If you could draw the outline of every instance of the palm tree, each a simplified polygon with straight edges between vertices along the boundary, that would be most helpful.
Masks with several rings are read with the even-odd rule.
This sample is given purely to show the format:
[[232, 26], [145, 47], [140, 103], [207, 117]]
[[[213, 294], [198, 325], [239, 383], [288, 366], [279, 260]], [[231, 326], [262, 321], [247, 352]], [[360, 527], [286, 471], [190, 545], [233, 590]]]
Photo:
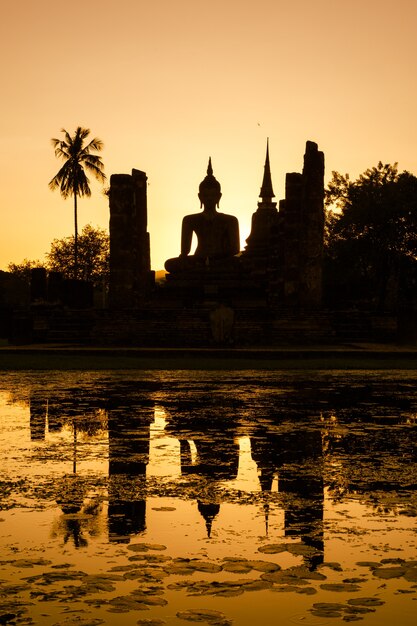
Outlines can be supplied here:
[[85, 170], [94, 175], [97, 180], [104, 184], [106, 177], [103, 171], [104, 167], [100, 157], [90, 151], [101, 151], [103, 147], [102, 141], [97, 138], [92, 139], [86, 146], [84, 142], [91, 130], [78, 127], [72, 137], [65, 129], [60, 129], [64, 136], [64, 140], [53, 138], [51, 141], [57, 158], [62, 158], [65, 162], [59, 171], [49, 183], [49, 189], [54, 190], [59, 189], [61, 194], [65, 199], [69, 196], [74, 196], [74, 222], [75, 226], [74, 247], [74, 279], [78, 274], [78, 231], [77, 208], [77, 197], [91, 196], [89, 181]]

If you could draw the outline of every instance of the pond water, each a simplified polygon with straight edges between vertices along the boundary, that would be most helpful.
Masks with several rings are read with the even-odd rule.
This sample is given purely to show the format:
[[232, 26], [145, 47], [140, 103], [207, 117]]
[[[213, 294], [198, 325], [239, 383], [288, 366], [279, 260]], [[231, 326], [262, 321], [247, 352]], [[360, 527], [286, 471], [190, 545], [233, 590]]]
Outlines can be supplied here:
[[0, 624], [41, 624], [46, 626], [143, 625], [202, 623], [216, 626], [291, 625], [314, 625], [361, 621], [369, 625], [414, 626], [417, 606], [416, 468], [417, 394], [414, 372], [186, 372], [52, 372], [4, 372], [0, 385]]

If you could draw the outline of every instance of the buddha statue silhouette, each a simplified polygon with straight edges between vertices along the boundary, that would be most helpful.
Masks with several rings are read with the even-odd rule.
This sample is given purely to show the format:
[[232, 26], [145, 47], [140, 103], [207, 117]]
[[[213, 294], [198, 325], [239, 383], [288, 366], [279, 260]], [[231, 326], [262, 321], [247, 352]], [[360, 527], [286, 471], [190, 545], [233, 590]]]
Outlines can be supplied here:
[[[199, 193], [200, 205], [203, 209], [202, 213], [188, 215], [183, 218], [181, 236], [181, 252], [179, 257], [168, 259], [165, 264], [165, 269], [171, 273], [179, 272], [210, 265], [212, 260], [217, 265], [217, 261], [233, 257], [240, 251], [239, 226], [237, 218], [217, 211], [222, 193], [220, 184], [213, 175], [213, 171], [210, 157], [206, 176], [199, 186]], [[197, 235], [197, 247], [193, 255], [189, 255], [191, 248], [193, 233]]]

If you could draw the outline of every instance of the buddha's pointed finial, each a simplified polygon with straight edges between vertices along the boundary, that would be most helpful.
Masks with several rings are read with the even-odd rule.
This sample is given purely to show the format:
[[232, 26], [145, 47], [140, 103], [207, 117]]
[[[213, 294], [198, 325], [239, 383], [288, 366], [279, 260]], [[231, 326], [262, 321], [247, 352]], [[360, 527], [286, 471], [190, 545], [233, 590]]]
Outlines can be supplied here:
[[208, 176], [212, 176], [213, 174], [213, 170], [212, 166], [211, 157], [209, 157], [208, 167], [207, 170], [207, 174]]
[[273, 191], [271, 176], [269, 158], [269, 137], [267, 140], [266, 158], [265, 160], [264, 173], [262, 185], [260, 192], [260, 196], [263, 202], [271, 202], [275, 195]]
[[206, 524], [207, 536], [209, 538], [211, 538], [212, 520], [211, 518], [206, 520]]
[[215, 503], [210, 503], [198, 502], [198, 509], [205, 521], [207, 536], [209, 538], [211, 537], [212, 523], [214, 519], [218, 513], [220, 509], [220, 505]]
[[215, 189], [218, 194], [220, 193], [219, 200], [221, 196], [221, 188], [220, 184], [214, 176], [213, 174], [213, 170], [212, 166], [211, 157], [209, 157], [208, 165], [207, 170], [207, 174], [203, 181], [199, 184], [199, 193], [201, 193], [208, 189]]

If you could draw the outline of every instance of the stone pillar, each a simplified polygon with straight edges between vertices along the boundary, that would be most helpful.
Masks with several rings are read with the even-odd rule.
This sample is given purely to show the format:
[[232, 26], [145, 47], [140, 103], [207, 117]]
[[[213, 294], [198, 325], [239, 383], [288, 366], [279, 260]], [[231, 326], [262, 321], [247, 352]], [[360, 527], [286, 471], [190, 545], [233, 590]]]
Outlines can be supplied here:
[[286, 174], [286, 199], [280, 206], [280, 214], [283, 220], [282, 232], [283, 236], [284, 258], [283, 280], [284, 286], [284, 304], [312, 308], [321, 306], [322, 290], [322, 269], [324, 226], [324, 154], [318, 151], [317, 144], [309, 141], [306, 145], [306, 152], [304, 158], [303, 174], [295, 173]]
[[62, 294], [63, 276], [61, 272], [54, 271], [50, 271], [48, 275], [48, 302], [52, 303], [56, 303], [61, 300]]
[[288, 173], [286, 176], [285, 197], [285, 201], [280, 204], [280, 210], [283, 220], [283, 225], [282, 229], [283, 239], [282, 244], [284, 249], [283, 276], [283, 294], [284, 304], [294, 306], [299, 304], [299, 300], [302, 275], [302, 258], [301, 235], [303, 187], [303, 176], [299, 173]]
[[324, 229], [324, 153], [319, 151], [316, 143], [308, 141], [306, 145], [306, 152], [304, 157], [303, 180], [304, 193], [303, 204], [303, 242], [304, 260], [303, 277], [305, 301], [305, 305], [313, 307], [321, 306], [322, 294], [322, 272]]
[[145, 173], [138, 170], [132, 170], [132, 175], [122, 174], [115, 174], [111, 176], [109, 197], [110, 207], [110, 270], [109, 305], [113, 308], [134, 308], [140, 305], [146, 298], [151, 286], [153, 275], [150, 268], [150, 247], [149, 234], [147, 230], [147, 178]]
[[40, 301], [45, 302], [47, 299], [47, 273], [46, 268], [40, 267], [30, 269], [30, 297], [31, 303], [39, 302]]

